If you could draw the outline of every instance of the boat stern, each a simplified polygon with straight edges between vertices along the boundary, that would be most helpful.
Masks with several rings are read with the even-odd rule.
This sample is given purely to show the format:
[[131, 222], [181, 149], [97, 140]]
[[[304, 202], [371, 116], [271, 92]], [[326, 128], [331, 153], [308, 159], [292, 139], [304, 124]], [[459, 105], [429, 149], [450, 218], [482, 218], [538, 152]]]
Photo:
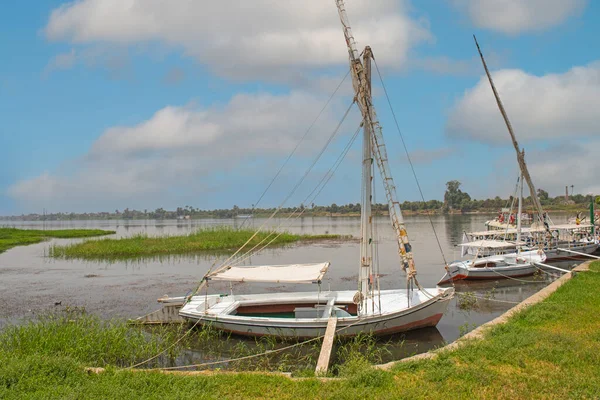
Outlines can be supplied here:
[[465, 263], [461, 262], [452, 262], [446, 269], [446, 274], [438, 281], [437, 285], [439, 286], [443, 285], [450, 284], [455, 281], [465, 279], [467, 274], [464, 274], [461, 267]]

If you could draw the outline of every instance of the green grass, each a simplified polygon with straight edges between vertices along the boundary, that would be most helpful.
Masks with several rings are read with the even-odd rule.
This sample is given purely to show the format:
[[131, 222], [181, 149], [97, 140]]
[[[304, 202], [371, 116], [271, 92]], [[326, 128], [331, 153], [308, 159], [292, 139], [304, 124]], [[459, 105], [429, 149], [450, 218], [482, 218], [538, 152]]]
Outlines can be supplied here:
[[[142, 233], [131, 238], [91, 240], [80, 243], [65, 245], [53, 245], [50, 249], [49, 255], [53, 257], [91, 259], [132, 258], [150, 256], [236, 250], [240, 247], [254, 234], [254, 230], [240, 230], [220, 227], [203, 229], [185, 236], [167, 236], [153, 237]], [[339, 235], [300, 235], [285, 233], [259, 232], [244, 249], [248, 250], [262, 242], [259, 248], [276, 238], [270, 246], [284, 245], [300, 241], [338, 239], [343, 237]]]
[[55, 230], [35, 230], [11, 228], [0, 228], [0, 253], [1, 253], [13, 247], [17, 246], [33, 244], [41, 242], [50, 238], [82, 238], [106, 235], [115, 233], [114, 231], [110, 231], [95, 229], [77, 229]]
[[[456, 350], [443, 352], [435, 359], [399, 364], [389, 372], [371, 368], [366, 355], [370, 344], [366, 342], [367, 350], [350, 350], [337, 356], [348, 359], [337, 371], [344, 379], [321, 381], [307, 374], [305, 379], [294, 380], [279, 376], [245, 373], [190, 376], [128, 371], [109, 365], [105, 373], [87, 374], [84, 369], [92, 361], [103, 363], [102, 351], [106, 351], [113, 362], [138, 357], [142, 354], [128, 354], [126, 349], [132, 346], [148, 349], [148, 353], [166, 344], [159, 341], [153, 346], [139, 344], [135, 338], [117, 329], [125, 339], [105, 338], [98, 332], [90, 336], [80, 333], [75, 334], [55, 327], [64, 339], [55, 345], [53, 334], [46, 329], [35, 333], [35, 325], [18, 334], [20, 328], [11, 328], [0, 335], [0, 398], [65, 398], [192, 399], [224, 398], [231, 399], [260, 398], [287, 399], [305, 398], [310, 399], [400, 398], [421, 399], [437, 398], [540, 399], [599, 398], [600, 391], [600, 263], [594, 263], [591, 272], [581, 272], [544, 301], [525, 310], [488, 332], [484, 340], [471, 342]], [[67, 339], [72, 336], [80, 338], [72, 341]], [[48, 335], [43, 341], [40, 336]]]

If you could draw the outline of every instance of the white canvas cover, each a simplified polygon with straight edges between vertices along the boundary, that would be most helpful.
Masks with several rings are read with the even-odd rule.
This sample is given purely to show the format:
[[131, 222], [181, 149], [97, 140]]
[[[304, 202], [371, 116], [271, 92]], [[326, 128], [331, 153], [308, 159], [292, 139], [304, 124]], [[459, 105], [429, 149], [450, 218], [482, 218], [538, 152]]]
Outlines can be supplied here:
[[209, 276], [208, 279], [215, 280], [241, 282], [264, 282], [287, 283], [317, 283], [322, 279], [330, 264], [328, 261], [323, 263], [258, 266], [241, 266], [237, 267], [233, 266]]
[[[462, 243], [459, 245], [463, 247], [484, 248], [506, 248], [515, 247], [516, 242], [512, 242], [492, 240], [480, 240], [471, 242]], [[520, 244], [525, 244], [524, 242], [520, 242]]]

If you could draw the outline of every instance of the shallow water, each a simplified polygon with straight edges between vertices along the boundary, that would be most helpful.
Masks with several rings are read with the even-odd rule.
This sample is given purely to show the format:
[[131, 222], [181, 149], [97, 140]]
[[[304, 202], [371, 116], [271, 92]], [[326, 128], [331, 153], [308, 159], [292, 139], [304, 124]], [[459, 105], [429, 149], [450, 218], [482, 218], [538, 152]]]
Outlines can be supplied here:
[[[196, 286], [199, 280], [215, 261], [217, 256], [207, 255], [172, 256], [132, 261], [92, 261], [52, 259], [45, 256], [51, 244], [75, 242], [80, 240], [55, 239], [41, 244], [14, 248], [0, 255], [0, 325], [17, 322], [45, 312], [67, 306], [85, 307], [87, 311], [108, 318], [134, 318], [157, 309], [156, 299], [166, 294], [173, 296], [182, 295]], [[460, 334], [492, 319], [539, 290], [560, 275], [543, 273], [538, 277], [528, 277], [518, 280], [487, 281], [457, 285], [457, 292], [470, 292], [479, 297], [492, 296], [492, 300], [479, 300], [472, 310], [460, 310], [457, 295], [451, 303], [448, 310], [436, 328], [420, 330], [387, 338], [398, 345], [390, 347], [391, 353], [385, 358], [394, 359], [425, 351], [455, 340]], [[269, 249], [247, 261], [250, 265], [329, 261], [331, 265], [322, 289], [346, 290], [355, 288], [359, 256], [358, 241], [341, 241], [293, 245], [282, 248]], [[243, 222], [239, 219], [169, 221], [67, 221], [39, 223], [23, 222], [4, 225], [36, 229], [99, 228], [116, 230], [114, 237], [126, 237], [140, 233], [152, 235], [179, 235], [189, 233], [200, 227], [220, 225], [238, 226]], [[412, 244], [420, 283], [426, 287], [433, 287], [443, 274], [444, 260], [427, 216], [409, 216], [405, 218]], [[431, 216], [445, 258], [449, 261], [459, 258], [459, 251], [455, 247], [461, 240], [463, 231], [484, 229], [483, 223], [491, 216], [473, 215]], [[400, 269], [394, 235], [386, 217], [377, 217], [378, 254], [382, 289], [405, 287], [405, 278]], [[309, 217], [290, 221], [276, 220], [265, 223], [271, 228], [283, 223], [282, 228], [291, 232], [309, 234], [342, 234], [359, 235], [360, 219], [351, 217]], [[235, 284], [232, 289], [238, 293], [316, 290], [312, 285], [275, 285]], [[194, 349], [185, 356], [186, 362], [202, 359], [202, 349]], [[230, 286], [221, 284], [209, 287], [212, 292], [230, 292]], [[248, 221], [247, 226], [257, 228], [266, 222], [263, 218]]]

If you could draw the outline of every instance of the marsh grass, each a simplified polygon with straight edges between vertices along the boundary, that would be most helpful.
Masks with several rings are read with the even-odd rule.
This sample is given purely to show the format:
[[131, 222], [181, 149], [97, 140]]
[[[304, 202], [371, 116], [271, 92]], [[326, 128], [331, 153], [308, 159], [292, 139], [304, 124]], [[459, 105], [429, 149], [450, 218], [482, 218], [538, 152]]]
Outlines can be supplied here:
[[[239, 230], [223, 227], [201, 229], [188, 235], [180, 236], [165, 236], [153, 237], [142, 233], [129, 238], [91, 240], [73, 244], [51, 246], [49, 253], [50, 257], [92, 259], [120, 259], [146, 257], [175, 254], [190, 254], [202, 252], [208, 252], [236, 250], [252, 237], [254, 230]], [[269, 235], [273, 232], [260, 232], [249, 242], [245, 249], [249, 250], [266, 238], [260, 246], [265, 245], [275, 238], [271, 246], [285, 245], [300, 241], [308, 241], [340, 239], [345, 237], [338, 235], [298, 235], [285, 232]]]
[[35, 230], [11, 228], [0, 228], [0, 253], [1, 253], [13, 247], [38, 243], [51, 238], [83, 238], [107, 235], [116, 233], [114, 231], [110, 231], [95, 229], [77, 229], [55, 230]]
[[[63, 311], [42, 316], [38, 320], [20, 325], [8, 326], [0, 332], [0, 354], [9, 355], [20, 358], [31, 356], [46, 357], [65, 357], [92, 366], [105, 367], [109, 365], [125, 367], [150, 357], [166, 348], [179, 333], [171, 329], [156, 329], [151, 336], [146, 334], [143, 330], [131, 327], [124, 321], [104, 321], [97, 317], [88, 314], [82, 309], [68, 307]], [[176, 352], [169, 355], [175, 358]]]
[[[374, 398], [408, 398], [415, 399], [438, 398], [539, 399], [598, 398], [600, 391], [600, 284], [600, 263], [594, 263], [591, 272], [579, 273], [544, 301], [515, 315], [505, 324], [496, 326], [488, 332], [483, 340], [473, 341], [458, 349], [440, 352], [437, 358], [397, 364], [391, 371], [374, 370], [367, 358], [370, 339], [365, 343], [341, 352], [337, 349], [339, 360], [338, 375], [346, 379], [321, 381], [306, 368], [297, 372], [306, 379], [292, 380], [285, 377], [249, 373], [190, 376], [129, 372], [110, 367], [102, 375], [86, 374], [83, 367], [90, 365], [79, 360], [100, 359], [94, 352], [79, 350], [66, 350], [51, 344], [39, 344], [35, 341], [19, 341], [5, 349], [5, 341], [0, 348], [0, 398], [124, 398], [133, 399], [264, 398], [285, 399], [308, 398], [337, 399]], [[132, 359], [118, 351], [119, 356], [112, 359]], [[80, 343], [63, 340], [63, 347]], [[47, 329], [37, 334], [52, 334]], [[6, 338], [6, 330], [0, 336]]]

